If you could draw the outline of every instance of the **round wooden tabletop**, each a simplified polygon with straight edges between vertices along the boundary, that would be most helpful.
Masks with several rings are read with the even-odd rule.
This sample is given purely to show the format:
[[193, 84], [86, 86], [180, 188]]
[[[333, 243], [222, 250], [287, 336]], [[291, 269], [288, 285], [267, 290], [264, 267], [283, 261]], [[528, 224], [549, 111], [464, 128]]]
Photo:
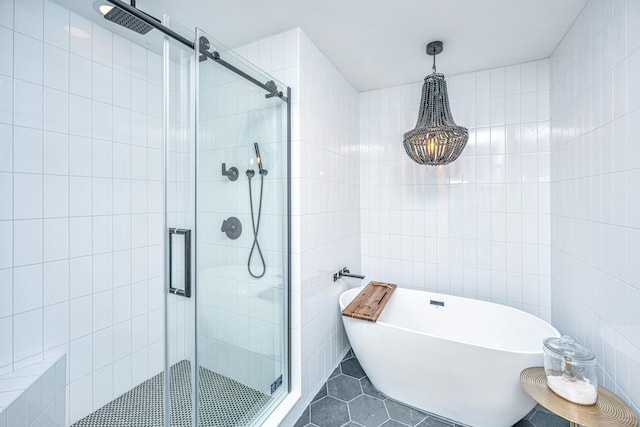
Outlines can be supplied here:
[[520, 377], [522, 387], [531, 397], [544, 407], [572, 423], [580, 424], [586, 427], [638, 427], [638, 420], [636, 415], [628, 405], [612, 392], [602, 386], [598, 386], [598, 397], [595, 405], [588, 406], [576, 404], [562, 398], [548, 388], [544, 368], [540, 367], [531, 367], [522, 371]]

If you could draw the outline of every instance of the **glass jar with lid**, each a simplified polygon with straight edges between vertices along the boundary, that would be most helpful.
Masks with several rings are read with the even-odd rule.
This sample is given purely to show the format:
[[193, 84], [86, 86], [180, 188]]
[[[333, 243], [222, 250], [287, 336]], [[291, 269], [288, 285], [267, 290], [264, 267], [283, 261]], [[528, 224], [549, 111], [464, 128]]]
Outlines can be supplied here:
[[592, 351], [581, 345], [569, 336], [564, 335], [560, 338], [553, 337], [544, 340], [544, 366], [548, 387], [559, 396], [571, 402], [583, 405], [592, 405], [596, 403], [598, 386], [595, 355]]

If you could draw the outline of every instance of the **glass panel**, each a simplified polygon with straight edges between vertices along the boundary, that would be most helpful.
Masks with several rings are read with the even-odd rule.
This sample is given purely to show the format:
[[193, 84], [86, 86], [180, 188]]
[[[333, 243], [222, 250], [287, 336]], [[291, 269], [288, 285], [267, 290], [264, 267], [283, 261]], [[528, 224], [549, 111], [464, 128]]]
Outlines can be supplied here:
[[[195, 160], [193, 126], [195, 120], [191, 77], [194, 60], [193, 50], [166, 36], [165, 41], [164, 61], [165, 109], [164, 113], [166, 158], [165, 184], [166, 200], [166, 233], [167, 243], [171, 242], [171, 250], [167, 252], [166, 261], [171, 268], [166, 290], [171, 286], [177, 289], [166, 293], [167, 327], [167, 360], [165, 365], [166, 387], [170, 388], [165, 403], [170, 425], [188, 426], [193, 424], [193, 390], [195, 366], [195, 307], [193, 293], [189, 299], [181, 291], [187, 289], [187, 263], [191, 263], [191, 271], [193, 271], [193, 254], [189, 260], [185, 248], [185, 239], [189, 229], [193, 240], [195, 224], [194, 200], [195, 196]], [[165, 18], [165, 25], [184, 34], [189, 34], [186, 30]], [[191, 275], [191, 289], [194, 289], [193, 276]], [[170, 229], [176, 229], [170, 234]]]
[[[287, 158], [287, 103], [277, 97], [266, 97], [267, 91], [211, 59], [199, 62], [198, 73], [197, 170], [197, 240], [197, 353], [199, 380], [198, 412], [202, 425], [232, 426], [252, 424], [269, 412], [288, 392], [287, 296], [288, 288]], [[196, 40], [206, 36], [210, 43], [209, 52], [216, 50], [222, 59], [239, 68], [260, 82], [272, 81], [286, 94], [282, 85], [245, 62], [204, 33], [198, 32]], [[223, 164], [226, 171], [236, 168], [237, 173], [223, 174]]]

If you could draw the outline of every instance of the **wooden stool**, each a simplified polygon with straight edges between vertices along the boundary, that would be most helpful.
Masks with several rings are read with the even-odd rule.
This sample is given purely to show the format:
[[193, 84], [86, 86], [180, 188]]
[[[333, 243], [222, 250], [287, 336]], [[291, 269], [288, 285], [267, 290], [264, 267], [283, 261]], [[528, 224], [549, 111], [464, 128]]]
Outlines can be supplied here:
[[638, 427], [638, 420], [636, 415], [630, 407], [616, 395], [603, 386], [598, 386], [598, 397], [595, 405], [588, 406], [576, 404], [564, 399], [553, 392], [547, 385], [545, 372], [543, 367], [532, 367], [521, 371], [520, 381], [523, 388], [534, 400], [547, 409], [570, 422], [571, 427], [575, 427], [580, 424], [586, 427]]

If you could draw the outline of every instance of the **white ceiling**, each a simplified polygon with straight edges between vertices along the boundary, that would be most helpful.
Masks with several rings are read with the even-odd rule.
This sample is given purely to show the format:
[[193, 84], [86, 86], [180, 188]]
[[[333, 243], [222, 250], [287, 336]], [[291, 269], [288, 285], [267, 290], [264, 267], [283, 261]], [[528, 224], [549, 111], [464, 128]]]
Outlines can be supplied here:
[[420, 81], [431, 69], [431, 58], [425, 54], [425, 43], [434, 40], [443, 40], [444, 52], [437, 57], [438, 72], [450, 75], [541, 59], [550, 55], [588, 0], [394, 0], [333, 0], [313, 1], [291, 0], [138, 0], [137, 7], [157, 17], [168, 14], [187, 26], [199, 26], [225, 45], [233, 48], [299, 26], [359, 92]]

